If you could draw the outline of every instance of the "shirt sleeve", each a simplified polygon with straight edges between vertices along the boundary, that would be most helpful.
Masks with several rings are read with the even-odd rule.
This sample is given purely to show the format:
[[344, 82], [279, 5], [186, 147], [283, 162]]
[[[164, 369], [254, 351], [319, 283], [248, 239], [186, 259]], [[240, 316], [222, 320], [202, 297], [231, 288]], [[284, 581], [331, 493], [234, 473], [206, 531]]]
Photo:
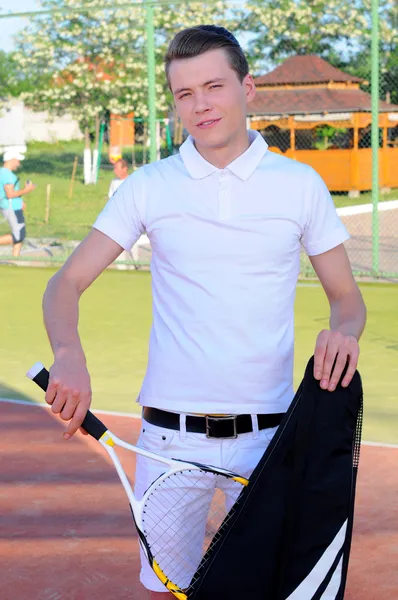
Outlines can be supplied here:
[[140, 183], [139, 170], [127, 178], [108, 201], [104, 208], [95, 221], [93, 227], [108, 236], [126, 250], [130, 250], [134, 244], [145, 231], [145, 194]]
[[13, 172], [8, 169], [4, 169], [2, 174], [1, 181], [2, 185], [13, 185], [15, 190], [16, 189], [17, 189], [18, 178]]
[[349, 239], [349, 235], [345, 227], [339, 218], [332, 198], [322, 178], [311, 168], [311, 175], [309, 188], [307, 188], [307, 207], [306, 216], [303, 234], [301, 240], [303, 246], [309, 256], [318, 255], [334, 248]]

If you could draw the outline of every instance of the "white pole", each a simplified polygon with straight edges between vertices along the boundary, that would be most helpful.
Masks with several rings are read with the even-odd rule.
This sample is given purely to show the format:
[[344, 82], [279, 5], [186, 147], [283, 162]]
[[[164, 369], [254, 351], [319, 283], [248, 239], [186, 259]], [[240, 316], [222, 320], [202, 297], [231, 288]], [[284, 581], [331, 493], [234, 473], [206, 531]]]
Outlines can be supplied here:
[[92, 172], [91, 153], [91, 149], [89, 148], [85, 148], [84, 151], [84, 184], [88, 184], [92, 182], [91, 175], [92, 177]]
[[45, 218], [45, 222], [47, 225], [49, 221], [50, 207], [51, 186], [51, 184], [47, 184], [46, 191], [46, 203]]
[[94, 149], [93, 153], [92, 170], [91, 183], [95, 184], [96, 182], [97, 177], [98, 159], [98, 148]]

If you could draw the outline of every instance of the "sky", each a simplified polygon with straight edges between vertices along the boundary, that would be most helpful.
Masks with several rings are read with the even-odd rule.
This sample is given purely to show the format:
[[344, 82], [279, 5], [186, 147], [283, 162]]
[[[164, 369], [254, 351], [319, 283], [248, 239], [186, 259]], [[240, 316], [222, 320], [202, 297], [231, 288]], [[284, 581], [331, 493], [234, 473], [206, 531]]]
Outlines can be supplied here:
[[[5, 19], [0, 19], [0, 50], [4, 50], [8, 52], [14, 50], [14, 41], [13, 37], [27, 24], [29, 18], [9, 18]], [[9, 13], [40, 10], [40, 0], [0, 0], [0, 13]]]
[[[28, 22], [28, 18], [8, 18], [6, 19], [0, 19], [0, 50], [4, 50], [8, 52], [14, 50], [14, 37]], [[0, 13], [9, 13], [40, 10], [40, 0], [0, 0]], [[240, 41], [244, 44], [247, 37], [241, 34], [240, 37]]]
[[[27, 19], [17, 18], [8, 18], [6, 19], [0, 19], [0, 49], [7, 51], [13, 50], [14, 46], [13, 36], [19, 32], [27, 23]], [[0, 0], [0, 12], [3, 13], [18, 12], [38, 10], [40, 3], [38, 0]]]

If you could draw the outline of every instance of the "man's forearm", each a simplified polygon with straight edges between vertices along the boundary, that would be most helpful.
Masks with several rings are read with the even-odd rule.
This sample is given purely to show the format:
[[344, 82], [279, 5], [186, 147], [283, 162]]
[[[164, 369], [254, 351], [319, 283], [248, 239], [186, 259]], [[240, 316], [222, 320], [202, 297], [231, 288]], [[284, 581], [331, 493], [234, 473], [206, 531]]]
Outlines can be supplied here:
[[44, 321], [53, 352], [55, 356], [60, 355], [66, 351], [79, 355], [84, 356], [78, 332], [78, 319], [79, 313], [78, 306], [80, 295], [74, 284], [69, 282], [58, 272], [48, 283], [43, 299], [43, 309]]
[[11, 199], [21, 197], [27, 194], [31, 190], [27, 190], [23, 189], [21, 190], [15, 190], [12, 192], [8, 192], [7, 195], [7, 199]]
[[366, 308], [358, 287], [351, 292], [340, 299], [331, 303], [330, 328], [333, 331], [338, 331], [345, 335], [353, 335], [358, 341], [365, 327], [366, 319]]

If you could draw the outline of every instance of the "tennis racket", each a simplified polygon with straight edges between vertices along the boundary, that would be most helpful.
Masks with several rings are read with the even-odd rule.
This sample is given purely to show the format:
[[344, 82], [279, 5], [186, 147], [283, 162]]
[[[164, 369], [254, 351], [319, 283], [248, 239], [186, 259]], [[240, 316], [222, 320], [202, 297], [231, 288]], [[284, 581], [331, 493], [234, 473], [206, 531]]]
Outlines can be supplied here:
[[[220, 534], [220, 527], [224, 528], [234, 513], [233, 504], [248, 483], [247, 479], [227, 470], [197, 463], [165, 458], [123, 441], [106, 428], [103, 422], [88, 410], [81, 426], [105, 448], [112, 460], [128, 498], [141, 546], [153, 570], [165, 587], [180, 600], [187, 600], [197, 577], [197, 569], [206, 559], [205, 555], [211, 544], [215, 542]], [[121, 447], [164, 464], [165, 472], [150, 485], [141, 500], [137, 500], [115, 450], [117, 446]], [[41, 363], [36, 363], [26, 375], [45, 391], [48, 387], [49, 373]], [[229, 504], [233, 498], [231, 509], [227, 512], [225, 506], [225, 495], [228, 491]]]

